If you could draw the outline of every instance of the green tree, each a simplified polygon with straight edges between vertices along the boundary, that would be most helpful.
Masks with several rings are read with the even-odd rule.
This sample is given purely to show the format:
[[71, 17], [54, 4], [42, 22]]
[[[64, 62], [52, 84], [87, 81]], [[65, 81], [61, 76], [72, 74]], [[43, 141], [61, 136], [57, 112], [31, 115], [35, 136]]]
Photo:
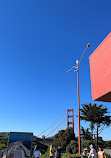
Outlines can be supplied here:
[[91, 140], [87, 140], [83, 139], [81, 141], [81, 151], [83, 152], [85, 147], [86, 148], [88, 149], [89, 145], [92, 144], [93, 144]]
[[73, 129], [71, 128], [67, 128], [66, 130], [62, 130], [57, 133], [54, 137], [54, 146], [56, 147], [61, 146], [63, 152], [64, 151], [66, 150], [66, 146], [70, 143], [71, 140], [75, 140], [76, 138], [75, 139], [75, 134], [73, 133]]
[[83, 120], [91, 122], [90, 123], [90, 127], [92, 135], [93, 138], [93, 136], [94, 122], [93, 123], [92, 116], [92, 105], [90, 104], [83, 104], [82, 107], [82, 109], [80, 109], [80, 119]]
[[81, 137], [86, 140], [91, 140], [91, 133], [89, 132], [89, 128], [88, 128], [85, 130], [81, 125]]
[[109, 126], [111, 123], [111, 116], [106, 115], [110, 112], [108, 112], [108, 108], [107, 108], [102, 105], [97, 106], [96, 104], [92, 105], [91, 106], [91, 102], [90, 104], [83, 104], [81, 109], [80, 110], [80, 116], [81, 114], [80, 119], [82, 120], [89, 121], [90, 123], [90, 125], [92, 132], [93, 135], [93, 130], [95, 125], [96, 125], [97, 131], [97, 145], [98, 143], [98, 130], [99, 132], [102, 128], [103, 130], [103, 126]]

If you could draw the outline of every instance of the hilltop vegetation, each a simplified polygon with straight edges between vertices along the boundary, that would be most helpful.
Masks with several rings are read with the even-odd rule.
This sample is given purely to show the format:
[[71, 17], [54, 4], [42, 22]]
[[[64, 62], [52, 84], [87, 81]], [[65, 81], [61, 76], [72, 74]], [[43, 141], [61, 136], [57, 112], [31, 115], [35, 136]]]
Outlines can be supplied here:
[[0, 134], [0, 149], [4, 149], [7, 148], [8, 139], [8, 135], [4, 134]]

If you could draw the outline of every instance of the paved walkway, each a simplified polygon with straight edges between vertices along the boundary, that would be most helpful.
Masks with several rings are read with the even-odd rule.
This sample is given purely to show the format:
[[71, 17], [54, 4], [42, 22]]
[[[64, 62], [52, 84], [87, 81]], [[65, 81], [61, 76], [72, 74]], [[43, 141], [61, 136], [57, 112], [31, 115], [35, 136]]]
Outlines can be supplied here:
[[105, 153], [111, 156], [111, 149], [104, 149]]

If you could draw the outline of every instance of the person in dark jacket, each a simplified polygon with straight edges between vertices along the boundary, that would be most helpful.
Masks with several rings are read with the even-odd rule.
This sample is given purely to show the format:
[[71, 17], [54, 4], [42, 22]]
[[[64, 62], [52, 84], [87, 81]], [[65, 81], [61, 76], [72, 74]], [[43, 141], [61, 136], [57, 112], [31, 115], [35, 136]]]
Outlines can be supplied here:
[[56, 158], [61, 158], [61, 147], [58, 147], [56, 151]]

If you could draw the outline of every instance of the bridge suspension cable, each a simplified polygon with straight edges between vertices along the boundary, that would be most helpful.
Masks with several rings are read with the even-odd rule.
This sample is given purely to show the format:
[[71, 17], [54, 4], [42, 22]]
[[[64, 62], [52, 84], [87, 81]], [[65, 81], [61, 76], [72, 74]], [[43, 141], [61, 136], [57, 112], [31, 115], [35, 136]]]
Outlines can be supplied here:
[[38, 137], [44, 133], [57, 123], [66, 113], [66, 110], [55, 122], [42, 132], [38, 135], [36, 136]]
[[60, 122], [60, 124], [49, 133], [45, 136], [46, 138], [52, 133], [63, 123], [66, 118]]

